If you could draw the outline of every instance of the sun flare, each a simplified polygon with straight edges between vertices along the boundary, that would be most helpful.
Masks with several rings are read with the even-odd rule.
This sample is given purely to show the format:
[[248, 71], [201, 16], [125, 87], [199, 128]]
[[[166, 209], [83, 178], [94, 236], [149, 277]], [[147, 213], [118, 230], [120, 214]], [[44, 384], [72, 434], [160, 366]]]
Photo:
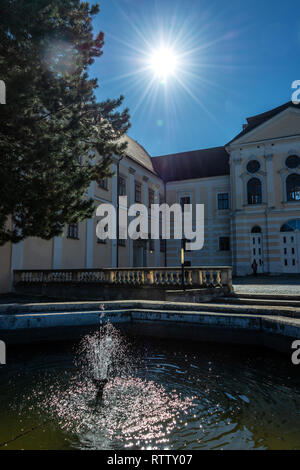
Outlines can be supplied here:
[[166, 79], [166, 78], [175, 73], [178, 65], [178, 59], [175, 54], [171, 49], [165, 48], [160, 48], [153, 53], [150, 59], [150, 67], [154, 72], [156, 76]]

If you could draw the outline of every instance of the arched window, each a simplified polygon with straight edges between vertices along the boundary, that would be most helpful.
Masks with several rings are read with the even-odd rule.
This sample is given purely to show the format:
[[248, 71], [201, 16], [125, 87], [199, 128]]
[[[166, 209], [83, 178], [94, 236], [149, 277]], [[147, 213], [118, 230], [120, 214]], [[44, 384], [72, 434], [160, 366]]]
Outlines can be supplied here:
[[251, 233], [260, 233], [262, 232], [261, 227], [257, 226], [256, 226], [252, 228]]
[[287, 200], [290, 201], [300, 201], [300, 175], [295, 173], [289, 175], [286, 180]]
[[282, 226], [280, 230], [282, 232], [292, 232], [296, 230], [299, 230], [300, 232], [300, 219], [293, 219], [295, 220], [291, 220], [284, 224]]
[[248, 204], [253, 205], [262, 203], [262, 188], [261, 181], [257, 178], [253, 178], [248, 181], [247, 187], [248, 203]]

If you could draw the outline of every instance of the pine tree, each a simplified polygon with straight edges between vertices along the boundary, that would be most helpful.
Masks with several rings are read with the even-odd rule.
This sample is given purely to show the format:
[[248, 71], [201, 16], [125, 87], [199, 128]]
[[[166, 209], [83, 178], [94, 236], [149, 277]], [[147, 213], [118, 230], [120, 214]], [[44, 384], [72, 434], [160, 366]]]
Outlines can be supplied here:
[[[62, 233], [65, 224], [77, 222], [93, 216], [94, 202], [84, 197], [91, 182], [109, 175], [109, 165], [112, 155], [121, 156], [126, 152], [126, 144], [119, 145], [118, 140], [129, 128], [128, 110], [118, 111], [124, 98], [97, 103], [94, 92], [98, 85], [96, 79], [88, 79], [88, 68], [102, 53], [104, 38], [102, 31], [94, 38], [92, 26], [93, 17], [99, 12], [99, 7], [79, 0], [1, 0], [0, 39], [0, 79], [5, 81], [7, 92], [6, 105], [0, 105], [0, 245], [10, 241], [15, 243], [30, 236], [40, 237], [47, 240]], [[101, 162], [96, 163], [94, 150], [98, 151], [102, 158]]]

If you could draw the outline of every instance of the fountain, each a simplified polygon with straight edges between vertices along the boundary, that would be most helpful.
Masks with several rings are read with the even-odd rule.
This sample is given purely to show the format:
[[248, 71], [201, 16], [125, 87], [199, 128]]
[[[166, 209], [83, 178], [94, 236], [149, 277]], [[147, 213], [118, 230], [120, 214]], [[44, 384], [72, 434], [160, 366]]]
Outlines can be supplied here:
[[117, 450], [122, 449], [183, 450], [220, 448], [229, 449], [294, 449], [299, 448], [300, 429], [298, 417], [293, 411], [300, 407], [299, 378], [296, 368], [287, 362], [286, 358], [272, 352], [246, 347], [199, 343], [183, 342], [124, 336], [119, 328], [107, 322], [102, 312], [100, 327], [75, 344], [57, 344], [52, 348], [47, 345], [17, 351], [7, 367], [1, 369], [0, 378], [1, 399], [0, 406], [0, 446], [12, 449], [90, 449]]

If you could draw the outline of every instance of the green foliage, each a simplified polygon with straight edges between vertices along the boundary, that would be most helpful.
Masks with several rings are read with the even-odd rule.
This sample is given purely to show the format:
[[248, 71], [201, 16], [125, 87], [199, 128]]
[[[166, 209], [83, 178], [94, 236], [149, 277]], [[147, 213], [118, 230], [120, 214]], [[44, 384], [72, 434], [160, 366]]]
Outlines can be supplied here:
[[[84, 197], [91, 182], [109, 175], [109, 164], [113, 155], [123, 156], [127, 147], [117, 141], [129, 128], [128, 110], [118, 111], [124, 98], [97, 103], [94, 92], [97, 87], [97, 80], [88, 78], [87, 68], [101, 55], [104, 42], [103, 32], [93, 37], [92, 19], [99, 11], [99, 7], [79, 0], [1, 0], [0, 39], [0, 79], [5, 81], [7, 91], [6, 104], [0, 107], [0, 245], [10, 241], [15, 243], [29, 236], [35, 236], [48, 239], [61, 234], [66, 223], [73, 223], [92, 216], [94, 209], [93, 201]], [[101, 163], [95, 163], [93, 148], [103, 157]]]

